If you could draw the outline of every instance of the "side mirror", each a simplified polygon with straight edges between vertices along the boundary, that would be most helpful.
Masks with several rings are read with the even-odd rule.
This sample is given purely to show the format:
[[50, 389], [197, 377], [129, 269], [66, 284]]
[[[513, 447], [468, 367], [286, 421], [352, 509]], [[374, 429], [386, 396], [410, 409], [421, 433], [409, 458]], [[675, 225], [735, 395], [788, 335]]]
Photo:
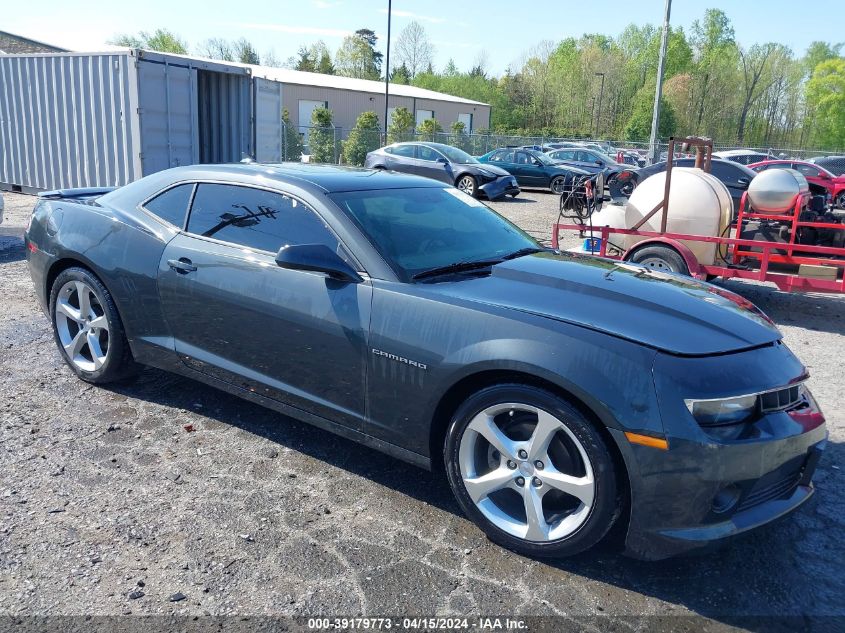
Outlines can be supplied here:
[[745, 185], [746, 186], [750, 184], [750, 180], [749, 179], [744, 177], [741, 177], [737, 179], [737, 183], [741, 185]]
[[542, 166], [542, 162], [538, 159], [534, 158], [532, 161], [534, 166]]
[[301, 245], [284, 246], [280, 249], [275, 259], [278, 266], [286, 269], [319, 272], [323, 273], [336, 280], [354, 283], [359, 283], [364, 280], [356, 271], [333, 250], [323, 244], [305, 244]]
[[602, 167], [605, 165], [604, 161], [600, 160], [596, 160], [595, 163], [597, 165], [601, 167]]

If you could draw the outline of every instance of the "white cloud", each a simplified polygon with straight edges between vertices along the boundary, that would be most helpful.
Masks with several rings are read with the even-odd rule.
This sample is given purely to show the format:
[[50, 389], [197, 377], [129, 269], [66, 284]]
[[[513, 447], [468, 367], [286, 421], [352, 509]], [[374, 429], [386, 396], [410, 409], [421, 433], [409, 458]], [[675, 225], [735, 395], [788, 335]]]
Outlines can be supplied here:
[[352, 34], [352, 31], [341, 29], [301, 26], [293, 26], [281, 24], [268, 24], [246, 23], [236, 25], [242, 28], [282, 32], [296, 34], [316, 35], [326, 37], [336, 37], [340, 38]]
[[[441, 18], [417, 14], [407, 11], [397, 10], [393, 10], [392, 15], [400, 17], [404, 17], [428, 22], [437, 24], [446, 22], [445, 18]], [[387, 9], [380, 9], [379, 13], [387, 14]]]

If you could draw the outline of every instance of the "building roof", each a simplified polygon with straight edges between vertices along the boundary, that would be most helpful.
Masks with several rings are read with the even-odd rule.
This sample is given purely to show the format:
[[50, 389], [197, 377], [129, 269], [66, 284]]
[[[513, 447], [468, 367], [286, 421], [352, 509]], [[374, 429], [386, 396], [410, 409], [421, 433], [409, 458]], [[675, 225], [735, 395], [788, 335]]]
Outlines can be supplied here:
[[29, 54], [36, 53], [65, 52], [66, 49], [4, 31], [0, 31], [0, 54]]
[[[378, 94], [384, 94], [385, 90], [384, 82], [293, 70], [283, 68], [251, 65], [253, 75], [282, 83], [338, 89]], [[391, 95], [412, 98], [425, 99], [486, 106], [489, 104], [409, 85], [389, 83], [389, 91]]]

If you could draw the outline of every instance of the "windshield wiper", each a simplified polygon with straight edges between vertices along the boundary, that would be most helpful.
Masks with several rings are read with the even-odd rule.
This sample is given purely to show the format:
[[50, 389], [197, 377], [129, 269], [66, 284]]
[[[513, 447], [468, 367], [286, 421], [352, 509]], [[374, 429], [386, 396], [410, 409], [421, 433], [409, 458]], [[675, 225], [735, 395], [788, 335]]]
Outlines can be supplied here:
[[492, 266], [503, 261], [500, 257], [497, 259], [470, 261], [461, 261], [430, 269], [414, 274], [410, 279], [417, 280], [447, 274], [473, 270]]
[[529, 255], [537, 253], [548, 252], [552, 252], [548, 249], [539, 247], [526, 247], [509, 254], [502, 257], [501, 260], [502, 261], [510, 260]]

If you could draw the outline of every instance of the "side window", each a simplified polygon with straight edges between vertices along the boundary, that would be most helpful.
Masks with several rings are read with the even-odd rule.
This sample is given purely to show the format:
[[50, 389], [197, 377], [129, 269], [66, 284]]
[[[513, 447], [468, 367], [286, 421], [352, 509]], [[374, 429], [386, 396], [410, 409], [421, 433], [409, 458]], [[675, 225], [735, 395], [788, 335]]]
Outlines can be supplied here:
[[421, 160], [435, 162], [438, 158], [442, 158], [440, 154], [434, 150], [426, 146], [422, 145], [417, 145], [417, 157]]
[[581, 162], [585, 162], [590, 163], [594, 162], [596, 159], [594, 155], [589, 152], [579, 151], [577, 154], [577, 160]]
[[736, 180], [733, 176], [733, 171], [729, 164], [714, 161], [711, 165], [711, 174], [723, 182]]
[[415, 149], [415, 145], [399, 145], [389, 149], [391, 154], [395, 155], [410, 158], [414, 158]]
[[160, 218], [181, 229], [185, 226], [185, 218], [193, 191], [194, 183], [186, 183], [171, 188], [163, 192], [145, 204], [144, 208]]
[[812, 166], [804, 164], [798, 163], [794, 167], [798, 171], [807, 177], [819, 177], [820, 173], [818, 169]]
[[514, 163], [514, 152], [511, 150], [500, 150], [492, 155], [490, 160], [493, 162]]
[[213, 184], [200, 184], [194, 198], [188, 222], [188, 231], [194, 234], [213, 238], [250, 248], [276, 253], [283, 245], [304, 244], [323, 244], [334, 250], [338, 250], [338, 241], [317, 214], [297, 200], [282, 194], [242, 186]]
[[557, 153], [557, 158], [559, 159], [572, 161], [576, 160], [576, 151], [565, 151]]
[[526, 165], [531, 164], [531, 157], [527, 153], [523, 152], [518, 152], [516, 155], [516, 164], [522, 164]]

